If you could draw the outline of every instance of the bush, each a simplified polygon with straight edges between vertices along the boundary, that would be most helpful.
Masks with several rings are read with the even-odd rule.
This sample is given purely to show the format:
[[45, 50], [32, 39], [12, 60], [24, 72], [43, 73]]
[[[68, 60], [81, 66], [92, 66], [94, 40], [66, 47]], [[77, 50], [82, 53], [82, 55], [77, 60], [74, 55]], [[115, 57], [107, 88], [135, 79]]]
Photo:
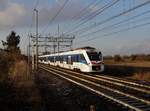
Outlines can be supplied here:
[[150, 55], [147, 55], [147, 60], [150, 61]]
[[112, 60], [114, 58], [111, 56], [104, 56], [104, 60]]
[[120, 55], [115, 55], [114, 57], [114, 61], [117, 62], [122, 61], [122, 59]]
[[132, 61], [136, 60], [137, 56], [138, 55], [132, 55], [130, 56], [131, 60]]

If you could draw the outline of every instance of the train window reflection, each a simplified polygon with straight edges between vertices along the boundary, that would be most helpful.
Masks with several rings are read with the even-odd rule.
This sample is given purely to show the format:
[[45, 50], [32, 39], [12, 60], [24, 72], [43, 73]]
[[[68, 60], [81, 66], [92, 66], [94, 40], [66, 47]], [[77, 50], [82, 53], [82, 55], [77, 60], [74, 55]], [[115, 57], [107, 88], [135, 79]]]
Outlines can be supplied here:
[[91, 61], [97, 61], [102, 59], [102, 58], [101, 55], [102, 57], [101, 52], [97, 53], [98, 52], [87, 52], [88, 56]]

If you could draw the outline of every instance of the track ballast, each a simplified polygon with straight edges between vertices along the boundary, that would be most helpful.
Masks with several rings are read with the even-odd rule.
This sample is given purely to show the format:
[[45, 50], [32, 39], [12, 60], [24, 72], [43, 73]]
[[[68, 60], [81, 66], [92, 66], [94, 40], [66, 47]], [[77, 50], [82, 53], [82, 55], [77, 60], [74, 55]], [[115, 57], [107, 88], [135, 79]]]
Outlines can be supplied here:
[[49, 72], [73, 83], [80, 86], [85, 88], [99, 95], [109, 99], [121, 105], [137, 111], [149, 111], [150, 109], [150, 100], [149, 102], [150, 96], [150, 86], [137, 83], [121, 79], [119, 79], [111, 77], [98, 75], [92, 76], [83, 74], [69, 70], [64, 69], [52, 66], [46, 65], [42, 65], [42, 63], [39, 67]]

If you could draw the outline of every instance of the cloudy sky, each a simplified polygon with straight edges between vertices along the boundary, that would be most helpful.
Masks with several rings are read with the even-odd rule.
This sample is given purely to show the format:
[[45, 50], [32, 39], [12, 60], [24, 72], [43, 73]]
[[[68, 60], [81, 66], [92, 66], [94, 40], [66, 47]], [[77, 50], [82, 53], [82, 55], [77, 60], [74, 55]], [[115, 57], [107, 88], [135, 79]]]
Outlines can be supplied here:
[[[105, 55], [120, 54], [145, 53], [150, 53], [150, 3], [143, 6], [123, 15], [116, 18], [114, 16], [120, 13], [133, 8], [150, 0], [146, 0], [103, 0], [67, 0], [54, 0], [0, 0], [0, 40], [5, 40], [7, 35], [9, 34], [11, 30], [15, 30], [21, 37], [21, 43], [20, 45], [23, 53], [26, 53], [26, 47], [28, 43], [28, 33], [35, 33], [35, 14], [33, 10], [36, 7], [39, 11], [39, 33], [42, 35], [50, 34], [53, 35], [57, 35], [57, 27], [59, 23], [60, 29], [60, 33], [63, 33], [77, 35], [74, 43], [74, 47], [88, 46], [92, 46], [103, 51]], [[113, 4], [111, 7], [104, 9], [103, 10], [104, 6], [110, 5]], [[66, 2], [65, 7], [61, 8], [65, 2]], [[112, 20], [108, 18], [114, 17]], [[2, 45], [0, 42], [0, 48]]]

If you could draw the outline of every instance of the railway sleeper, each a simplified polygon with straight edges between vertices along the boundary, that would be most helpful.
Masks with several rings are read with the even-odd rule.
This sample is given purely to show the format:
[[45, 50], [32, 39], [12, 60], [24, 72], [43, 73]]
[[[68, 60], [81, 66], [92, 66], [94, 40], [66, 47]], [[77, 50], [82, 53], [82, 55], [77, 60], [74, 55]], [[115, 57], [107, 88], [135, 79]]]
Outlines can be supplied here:
[[[118, 102], [112, 100], [105, 97], [101, 96], [102, 97], [107, 101], [111, 103], [111, 104], [115, 104], [119, 107], [120, 107], [126, 111], [127, 110], [128, 111], [130, 109], [128, 107], [118, 103]], [[132, 109], [132, 111], [133, 111], [133, 110]]]
[[127, 102], [131, 100], [130, 98], [124, 98], [119, 100], [126, 102]]
[[[110, 91], [108, 91], [105, 89], [101, 88], [101, 91], [101, 92], [113, 97], [115, 96], [117, 99], [117, 96], [120, 96], [121, 98], [120, 94], [117, 94], [113, 92], [110, 93]], [[128, 98], [125, 96], [122, 100], [125, 102], [127, 103], [132, 100], [133, 101], [135, 102], [133, 103], [138, 102], [140, 101], [134, 101], [134, 98], [133, 100], [129, 98]], [[144, 105], [138, 105], [137, 108], [141, 109], [145, 109], [144, 110], [150, 107], [146, 105], [146, 104]], [[95, 88], [100, 90], [99, 88], [95, 86]], [[89, 87], [92, 86], [89, 82]], [[79, 80], [82, 82], [84, 81]], [[135, 104], [134, 106], [136, 106]], [[124, 99], [125, 100], [123, 100], [123, 99]], [[115, 103], [116, 103], [116, 102], [115, 101]], [[141, 104], [142, 104], [142, 103], [141, 102]], [[131, 103], [131, 105], [132, 105], [132, 104]]]
[[135, 103], [139, 103], [138, 102], [134, 100], [131, 100], [127, 102], [130, 104]]
[[130, 103], [135, 106], [140, 105], [145, 105], [145, 103], [136, 102], [134, 103]]
[[120, 99], [125, 99], [127, 97], [122, 96], [118, 96], [115, 98]]
[[139, 108], [143, 108], [141, 109], [148, 108], [150, 107], [150, 106], [142, 105], [138, 105], [135, 107]]
[[145, 111], [150, 111], [150, 107], [146, 108], [142, 109]]

